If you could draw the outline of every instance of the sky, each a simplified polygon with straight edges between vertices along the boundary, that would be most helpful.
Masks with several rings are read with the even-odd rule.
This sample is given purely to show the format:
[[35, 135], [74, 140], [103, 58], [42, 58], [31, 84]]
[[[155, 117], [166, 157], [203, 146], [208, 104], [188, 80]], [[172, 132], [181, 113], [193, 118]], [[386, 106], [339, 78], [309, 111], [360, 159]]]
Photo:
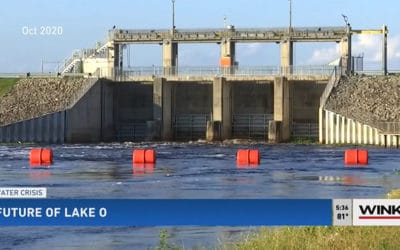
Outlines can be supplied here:
[[[2, 39], [0, 49], [0, 72], [40, 72], [43, 64], [45, 71], [51, 71], [57, 68], [58, 64], [71, 55], [74, 50], [95, 47], [96, 42], [105, 42], [107, 38], [107, 31], [113, 27], [131, 29], [169, 29], [172, 25], [172, 0], [115, 0], [111, 1], [77, 0], [15, 0], [3, 2], [0, 11], [0, 27]], [[400, 24], [398, 20], [400, 1], [392, 0], [292, 0], [292, 27], [344, 26], [342, 14], [346, 15], [353, 29], [380, 29], [384, 23], [389, 28], [388, 44], [389, 69], [400, 69]], [[226, 16], [226, 24], [231, 24], [238, 28], [258, 28], [289, 27], [289, 0], [175, 0], [175, 24], [177, 29], [188, 28], [222, 28]], [[279, 66], [279, 46], [274, 43], [239, 43], [237, 47], [237, 61], [244, 66]], [[324, 65], [339, 57], [339, 46], [334, 43], [295, 43], [294, 65]], [[179, 44], [179, 66], [217, 66], [219, 62], [220, 49], [218, 44]], [[379, 67], [382, 53], [382, 37], [378, 35], [353, 36], [353, 55], [364, 55], [365, 68]], [[130, 46], [130, 59], [125, 58], [125, 66], [144, 66], [161, 65], [161, 46], [157, 45], [138, 45]], [[55, 34], [40, 34], [41, 28], [55, 27]]]

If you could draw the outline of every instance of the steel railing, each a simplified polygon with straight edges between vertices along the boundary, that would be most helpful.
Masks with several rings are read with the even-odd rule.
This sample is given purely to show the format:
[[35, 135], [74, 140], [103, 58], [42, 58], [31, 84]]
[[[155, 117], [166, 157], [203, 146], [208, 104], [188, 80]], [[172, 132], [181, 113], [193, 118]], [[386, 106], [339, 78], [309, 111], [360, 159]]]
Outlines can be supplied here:
[[175, 116], [174, 122], [173, 126], [175, 131], [175, 139], [187, 140], [200, 139], [205, 139], [206, 135], [207, 121], [209, 121], [211, 117], [209, 114], [180, 114]]
[[342, 73], [341, 67], [335, 67], [331, 74], [331, 76], [324, 90], [320, 99], [320, 107], [323, 109], [332, 91], [337, 85], [341, 77]]
[[318, 137], [319, 129], [319, 124], [317, 123], [306, 123], [292, 122], [292, 128], [291, 135], [294, 137], [316, 138]]
[[269, 121], [273, 119], [273, 114], [233, 114], [232, 119], [232, 133], [235, 138], [258, 139], [264, 139], [268, 138]]
[[126, 68], [122, 70], [116, 70], [116, 76], [119, 76], [123, 78], [143, 76], [151, 76], [155, 77], [162, 76], [169, 76], [173, 75], [178, 76], [232, 76], [230, 75], [239, 76], [266, 76], [289, 75], [303, 76], [316, 75], [328, 76], [331, 75], [335, 68], [334, 66], [320, 65], [322, 66], [293, 66], [289, 67], [269, 66], [234, 66], [230, 67], [208, 66], [191, 66], [169, 67], [156, 66], [146, 67], [136, 67]]

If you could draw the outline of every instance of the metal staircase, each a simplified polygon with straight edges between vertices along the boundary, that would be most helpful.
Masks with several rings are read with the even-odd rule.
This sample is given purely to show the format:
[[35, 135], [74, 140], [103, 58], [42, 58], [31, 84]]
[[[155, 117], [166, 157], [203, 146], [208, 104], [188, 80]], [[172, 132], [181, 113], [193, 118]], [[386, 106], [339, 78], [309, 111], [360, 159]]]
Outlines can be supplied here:
[[102, 58], [106, 57], [107, 47], [107, 43], [101, 43], [94, 49], [90, 49], [76, 50], [73, 52], [71, 57], [64, 60], [64, 64], [59, 68], [57, 68], [57, 72], [62, 74], [71, 73], [79, 73], [81, 66], [83, 60], [89, 58]]

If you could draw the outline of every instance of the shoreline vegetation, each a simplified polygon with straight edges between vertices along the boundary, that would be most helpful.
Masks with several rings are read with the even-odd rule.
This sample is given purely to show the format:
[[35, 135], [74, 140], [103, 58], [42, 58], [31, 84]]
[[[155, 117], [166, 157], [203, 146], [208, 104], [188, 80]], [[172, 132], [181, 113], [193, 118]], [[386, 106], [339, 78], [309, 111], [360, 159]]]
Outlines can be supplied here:
[[[392, 250], [399, 249], [400, 243], [400, 227], [390, 226], [306, 226], [302, 227], [287, 226], [283, 227], [262, 227], [258, 230], [254, 232], [245, 233], [240, 237], [239, 241], [231, 242], [224, 242], [214, 248], [222, 250], [254, 250], [277, 249], [331, 249], [350, 250], [357, 249], [379, 249]], [[169, 236], [167, 230], [163, 228], [159, 235], [160, 238], [158, 246], [155, 247], [156, 250], [172, 250], [195, 249], [210, 249], [207, 247], [197, 246], [190, 248], [182, 247], [168, 241]]]
[[294, 227], [262, 228], [257, 232], [243, 239], [239, 242], [226, 244], [220, 249], [230, 249], [239, 250], [250, 249], [255, 250], [260, 249], [398, 249], [400, 245], [400, 227], [354, 226], [319, 226], [317, 227]]
[[[224, 242], [214, 248], [216, 249], [227, 250], [254, 250], [277, 249], [338, 249], [342, 250], [365, 249], [379, 249], [392, 250], [399, 249], [400, 243], [400, 227], [390, 226], [304, 226], [302, 227], [288, 226], [282, 227], [262, 227], [255, 231], [244, 233], [237, 242]], [[175, 250], [186, 249], [177, 245], [168, 243], [168, 230], [162, 229], [159, 235], [159, 245], [154, 249], [159, 250]], [[400, 199], [400, 189], [395, 189], [386, 194], [386, 198], [391, 199]], [[206, 249], [208, 248], [199, 246], [189, 249]]]

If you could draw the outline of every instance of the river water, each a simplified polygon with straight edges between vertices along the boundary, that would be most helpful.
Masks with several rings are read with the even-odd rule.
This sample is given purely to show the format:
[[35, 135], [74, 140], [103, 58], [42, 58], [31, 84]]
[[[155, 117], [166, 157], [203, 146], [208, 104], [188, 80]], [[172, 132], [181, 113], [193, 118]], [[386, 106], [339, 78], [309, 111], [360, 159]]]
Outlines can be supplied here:
[[[0, 187], [46, 187], [49, 198], [198, 198], [381, 198], [392, 189], [400, 187], [399, 149], [368, 148], [370, 163], [365, 167], [345, 167], [343, 163], [344, 147], [336, 147], [286, 144], [277, 145], [259, 144], [245, 145], [190, 143], [165, 143], [143, 144], [125, 143], [114, 144], [51, 145], [54, 157], [54, 164], [48, 169], [30, 169], [29, 164], [29, 150], [33, 147], [28, 145], [0, 145]], [[104, 249], [118, 248], [127, 249], [152, 249], [158, 244], [160, 227], [0, 227], [0, 237], [1, 247], [17, 249], [45, 249], [49, 248]], [[197, 246], [212, 248], [222, 242], [238, 239], [242, 235], [256, 228], [230, 227], [167, 227], [170, 242], [186, 248]], [[157, 153], [157, 162], [154, 168], [137, 168], [132, 166], [132, 152], [133, 148], [154, 148]], [[238, 168], [236, 164], [236, 150], [254, 148], [261, 150], [261, 163], [258, 167]]]

